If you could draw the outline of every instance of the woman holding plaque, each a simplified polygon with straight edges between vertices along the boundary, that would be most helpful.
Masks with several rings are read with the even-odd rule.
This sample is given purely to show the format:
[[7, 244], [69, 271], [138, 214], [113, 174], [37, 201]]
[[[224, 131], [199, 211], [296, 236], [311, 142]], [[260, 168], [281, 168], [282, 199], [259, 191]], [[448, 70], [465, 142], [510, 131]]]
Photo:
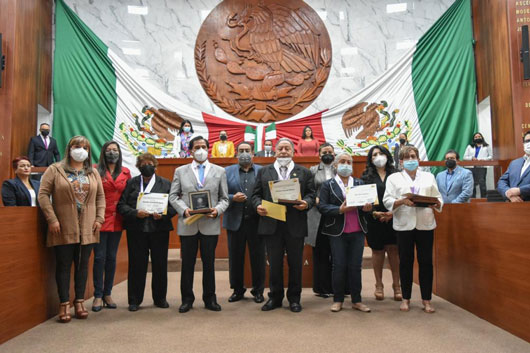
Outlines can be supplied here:
[[384, 288], [382, 280], [385, 257], [385, 252], [388, 256], [393, 282], [394, 300], [401, 301], [402, 297], [399, 279], [399, 260], [396, 235], [392, 225], [392, 212], [385, 208], [383, 201], [386, 186], [385, 185], [387, 178], [396, 171], [391, 154], [384, 146], [373, 146], [369, 151], [367, 157], [367, 166], [361, 178], [365, 184], [373, 184], [377, 185], [378, 202], [371, 215], [366, 217], [368, 227], [367, 240], [368, 244], [372, 250], [372, 259], [375, 278], [376, 279], [374, 297], [378, 300], [384, 300]]
[[335, 177], [323, 183], [320, 191], [318, 209], [324, 218], [323, 222], [322, 233], [329, 236], [333, 264], [332, 277], [334, 301], [331, 307], [331, 312], [337, 312], [342, 309], [345, 293], [346, 281], [350, 282], [352, 308], [364, 312], [370, 312], [370, 308], [363, 304], [361, 298], [362, 279], [361, 279], [366, 223], [360, 212], [369, 212], [373, 209], [371, 204], [367, 204], [362, 207], [346, 206], [346, 190], [363, 184], [362, 180], [352, 177], [352, 156], [344, 151], [336, 156], [334, 163], [337, 173]]
[[[413, 277], [414, 252], [416, 248], [419, 269], [419, 280], [423, 305], [423, 310], [427, 313], [434, 313], [435, 309], [431, 306], [433, 272], [432, 256], [434, 231], [436, 224], [433, 210], [442, 211], [443, 199], [439, 192], [435, 178], [431, 173], [419, 171], [419, 153], [417, 148], [413, 146], [404, 146], [399, 156], [403, 171], [389, 176], [386, 182], [386, 188], [383, 200], [385, 207], [393, 212], [393, 227], [397, 234], [397, 238], [400, 266], [400, 276], [403, 301], [400, 306], [400, 311], [409, 311]], [[431, 197], [434, 201], [428, 206], [412, 202], [410, 194]]]
[[[168, 309], [169, 305], [166, 299], [167, 289], [167, 269], [169, 234], [173, 227], [170, 219], [176, 214], [175, 209], [167, 202], [171, 184], [169, 180], [155, 174], [158, 163], [155, 157], [148, 152], [137, 156], [136, 166], [142, 174], [129, 180], [118, 204], [118, 211], [123, 217], [124, 228], [127, 232], [128, 253], [129, 257], [128, 274], [128, 297], [129, 311], [137, 311], [143, 300], [149, 257], [151, 253], [152, 277], [152, 295], [155, 306]], [[161, 201], [165, 199], [167, 213], [151, 211], [137, 207], [142, 197], [148, 194], [154, 198], [158, 196]]]

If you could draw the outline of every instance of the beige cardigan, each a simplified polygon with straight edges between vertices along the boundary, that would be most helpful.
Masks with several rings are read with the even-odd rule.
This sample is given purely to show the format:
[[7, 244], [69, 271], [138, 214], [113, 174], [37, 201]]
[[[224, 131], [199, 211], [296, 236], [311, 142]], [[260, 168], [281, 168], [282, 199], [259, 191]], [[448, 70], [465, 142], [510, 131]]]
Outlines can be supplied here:
[[105, 211], [105, 198], [101, 180], [99, 175], [96, 170], [88, 175], [89, 183], [89, 189], [87, 197], [79, 215], [77, 209], [73, 188], [66, 175], [62, 162], [58, 162], [48, 167], [42, 178], [38, 196], [39, 203], [42, 210], [49, 225], [59, 220], [61, 231], [59, 236], [53, 236], [48, 232], [46, 244], [49, 247], [60, 245], [81, 243], [83, 245], [99, 242], [99, 232], [95, 233], [92, 231], [94, 223], [97, 221], [103, 224]]

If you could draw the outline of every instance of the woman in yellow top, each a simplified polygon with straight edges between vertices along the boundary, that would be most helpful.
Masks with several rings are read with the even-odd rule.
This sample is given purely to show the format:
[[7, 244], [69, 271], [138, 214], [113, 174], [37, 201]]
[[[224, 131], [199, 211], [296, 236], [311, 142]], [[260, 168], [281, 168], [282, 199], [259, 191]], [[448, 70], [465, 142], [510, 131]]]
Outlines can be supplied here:
[[232, 141], [228, 141], [227, 139], [227, 135], [226, 131], [222, 130], [221, 132], [220, 130], [220, 140], [214, 143], [212, 149], [212, 157], [227, 157], [229, 158], [234, 157], [235, 153], [234, 149], [234, 145]]

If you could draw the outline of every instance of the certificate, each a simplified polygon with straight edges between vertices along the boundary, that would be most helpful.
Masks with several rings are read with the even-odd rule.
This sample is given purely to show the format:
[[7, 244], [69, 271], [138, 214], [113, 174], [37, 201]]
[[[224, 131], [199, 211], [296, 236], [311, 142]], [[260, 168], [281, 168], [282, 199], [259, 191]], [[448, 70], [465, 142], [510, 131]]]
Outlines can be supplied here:
[[156, 213], [160, 214], [165, 215], [167, 214], [168, 202], [168, 193], [139, 193], [136, 209], [140, 210], [144, 210], [151, 214]]
[[267, 217], [268, 217], [285, 222], [286, 220], [286, 207], [285, 205], [281, 205], [264, 200], [262, 200], [262, 202], [261, 206], [263, 206], [267, 211]]
[[351, 188], [347, 188], [346, 197], [346, 207], [355, 206], [363, 206], [368, 203], [372, 204], [377, 202], [378, 200], [377, 188], [376, 184], [368, 184], [366, 185], [362, 185]]
[[269, 186], [271, 194], [272, 199], [274, 203], [282, 202], [287, 203], [299, 203], [301, 199], [300, 186], [298, 178], [295, 178], [287, 180], [269, 181]]

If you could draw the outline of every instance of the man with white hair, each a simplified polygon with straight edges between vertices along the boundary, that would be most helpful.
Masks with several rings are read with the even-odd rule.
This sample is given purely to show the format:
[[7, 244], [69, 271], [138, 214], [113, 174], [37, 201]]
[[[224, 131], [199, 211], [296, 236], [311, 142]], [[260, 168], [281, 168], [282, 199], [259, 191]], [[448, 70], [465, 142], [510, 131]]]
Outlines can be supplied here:
[[[287, 260], [289, 268], [289, 284], [287, 292], [287, 297], [292, 312], [299, 312], [303, 309], [300, 304], [300, 299], [302, 287], [302, 272], [304, 239], [307, 235], [307, 211], [314, 205], [315, 193], [313, 178], [311, 172], [305, 167], [295, 164], [292, 159], [295, 151], [293, 142], [287, 138], [279, 138], [276, 147], [276, 161], [272, 164], [266, 166], [259, 170], [252, 198], [252, 202], [260, 217], [257, 233], [264, 237], [270, 266], [270, 286], [269, 299], [261, 310], [268, 311], [281, 307], [284, 296], [283, 270], [284, 255], [287, 251]], [[273, 202], [269, 186], [269, 181], [286, 180], [298, 178], [300, 185], [301, 200], [299, 204], [287, 204], [286, 222], [267, 217], [267, 210], [261, 205], [263, 200]]]

